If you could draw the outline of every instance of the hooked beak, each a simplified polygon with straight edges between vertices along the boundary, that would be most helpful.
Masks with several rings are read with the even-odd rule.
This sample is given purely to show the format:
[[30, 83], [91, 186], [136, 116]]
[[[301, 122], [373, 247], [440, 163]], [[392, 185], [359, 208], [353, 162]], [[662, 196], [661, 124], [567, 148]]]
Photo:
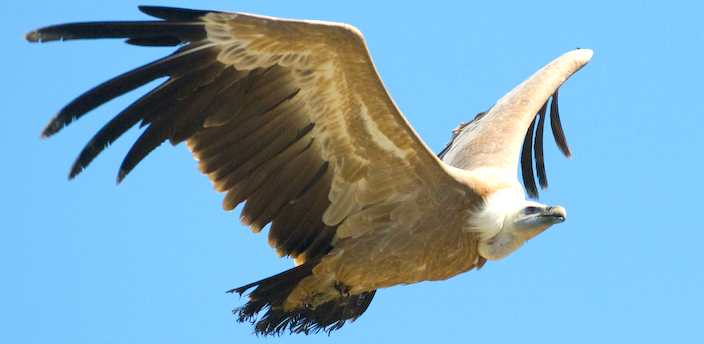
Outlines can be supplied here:
[[545, 218], [549, 218], [556, 223], [560, 223], [565, 221], [566, 219], [566, 211], [563, 207], [559, 206], [554, 206], [556, 207], [547, 207], [544, 213], [538, 217]]

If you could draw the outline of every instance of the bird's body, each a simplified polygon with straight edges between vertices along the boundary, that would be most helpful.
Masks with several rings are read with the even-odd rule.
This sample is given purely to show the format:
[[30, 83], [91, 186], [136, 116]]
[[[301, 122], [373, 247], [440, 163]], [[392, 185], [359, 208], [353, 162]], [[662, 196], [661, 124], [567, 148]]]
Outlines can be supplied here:
[[[70, 103], [47, 126], [42, 136], [47, 137], [104, 102], [166, 75], [168, 80], [120, 113], [91, 140], [72, 167], [71, 178], [85, 168], [105, 147], [138, 122], [147, 127], [126, 157], [117, 176], [120, 182], [142, 158], [167, 139], [173, 144], [184, 141], [199, 161], [198, 168], [212, 180], [217, 191], [226, 193], [223, 204], [226, 211], [245, 201], [241, 222], [259, 233], [270, 222], [269, 243], [280, 256], [294, 257], [297, 267], [280, 274], [233, 290], [242, 293], [255, 286], [246, 305], [236, 310], [241, 321], [256, 320], [255, 332], [269, 334], [286, 330], [301, 332], [338, 329], [348, 319], [354, 320], [365, 311], [376, 289], [422, 281], [446, 279], [506, 256], [551, 225], [564, 220], [565, 210], [527, 201], [515, 174], [523, 141], [531, 143], [536, 114], [540, 114], [535, 149], [542, 156], [542, 126], [549, 97], [553, 97], [552, 129], [557, 124], [556, 89], [589, 60], [592, 51], [578, 50], [561, 56], [500, 100], [494, 107], [457, 131], [451, 143], [439, 157], [428, 149], [398, 110], [380, 81], [360, 32], [345, 24], [290, 20], [243, 14], [150, 7], [141, 10], [164, 21], [144, 22], [107, 22], [68, 24], [36, 30], [24, 36], [31, 41], [91, 38], [128, 38], [128, 43], [151, 46], [180, 46], [171, 56], [126, 73], [95, 88]], [[538, 163], [539, 178], [544, 170]]]

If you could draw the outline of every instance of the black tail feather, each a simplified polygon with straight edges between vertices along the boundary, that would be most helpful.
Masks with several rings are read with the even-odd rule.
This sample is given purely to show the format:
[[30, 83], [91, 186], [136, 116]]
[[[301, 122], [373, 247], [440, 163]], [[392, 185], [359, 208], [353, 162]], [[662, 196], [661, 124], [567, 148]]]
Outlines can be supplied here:
[[[311, 261], [297, 267], [268, 278], [228, 291], [242, 295], [249, 288], [256, 287], [248, 296], [249, 302], [233, 311], [238, 317], [238, 322], [251, 322], [254, 326], [254, 333], [258, 335], [281, 335], [288, 329], [292, 333], [316, 333], [322, 330], [329, 333], [342, 327], [347, 320], [355, 321], [367, 309], [376, 291], [371, 291], [353, 295], [348, 293], [346, 286], [339, 284], [333, 287], [339, 292], [340, 296], [331, 300], [315, 306], [306, 305], [290, 310], [284, 310], [283, 305], [288, 296], [305, 277], [312, 275], [312, 270], [319, 261]], [[266, 308], [266, 313], [258, 318], [258, 313]]]
[[329, 334], [333, 331], [341, 328], [347, 320], [353, 321], [366, 311], [376, 291], [375, 290], [359, 294], [340, 297], [322, 304], [314, 308], [308, 307], [287, 312], [282, 309], [269, 308], [264, 316], [255, 323], [255, 334], [270, 335], [281, 334], [288, 328], [291, 333], [303, 333], [307, 334], [320, 332], [322, 330]]

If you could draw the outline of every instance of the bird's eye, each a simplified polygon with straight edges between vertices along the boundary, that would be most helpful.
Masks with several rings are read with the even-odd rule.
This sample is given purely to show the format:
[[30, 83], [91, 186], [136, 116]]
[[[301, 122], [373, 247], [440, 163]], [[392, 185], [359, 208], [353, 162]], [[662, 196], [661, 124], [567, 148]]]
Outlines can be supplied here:
[[525, 214], [527, 215], [534, 214], [539, 210], [536, 207], [530, 206], [525, 208]]

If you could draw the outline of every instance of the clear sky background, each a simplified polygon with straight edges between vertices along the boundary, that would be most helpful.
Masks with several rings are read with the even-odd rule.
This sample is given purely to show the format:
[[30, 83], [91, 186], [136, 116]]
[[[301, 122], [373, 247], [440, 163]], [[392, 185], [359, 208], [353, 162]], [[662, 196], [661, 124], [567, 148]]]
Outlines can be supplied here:
[[[704, 225], [704, 181], [704, 1], [588, 1], [566, 5], [561, 1], [450, 2], [318, 1], [71, 1], [4, 1], [0, 6], [2, 34], [0, 162], [0, 343], [309, 343], [438, 342], [499, 343], [623, 343], [704, 342]], [[120, 40], [30, 44], [20, 38], [25, 31], [48, 25], [79, 21], [149, 19], [135, 8], [141, 4], [247, 12], [281, 17], [346, 22], [362, 30], [379, 73], [402, 112], [433, 151], [440, 152], [456, 124], [471, 119], [552, 59], [577, 47], [594, 49], [594, 59], [561, 87], [560, 103], [563, 125], [575, 158], [564, 160], [550, 139], [546, 141], [546, 160], [550, 191], [540, 193], [542, 203], [565, 206], [569, 219], [549, 229], [506, 258], [451, 279], [380, 290], [364, 316], [331, 335], [260, 338], [250, 335], [251, 326], [237, 323], [230, 311], [246, 301], [225, 291], [288, 269], [293, 262], [276, 257], [263, 235], [255, 235], [238, 223], [239, 208], [230, 214], [221, 210], [222, 195], [213, 192], [211, 183], [197, 172], [196, 162], [184, 146], [162, 146], [141, 163], [119, 187], [114, 184], [119, 165], [140, 131], [132, 130], [102, 154], [75, 181], [66, 181], [69, 167], [85, 143], [108, 120], [147, 89], [108, 103], [47, 141], [38, 139], [42, 127], [63, 105], [98, 83], [170, 53], [173, 49], [126, 46]]]

